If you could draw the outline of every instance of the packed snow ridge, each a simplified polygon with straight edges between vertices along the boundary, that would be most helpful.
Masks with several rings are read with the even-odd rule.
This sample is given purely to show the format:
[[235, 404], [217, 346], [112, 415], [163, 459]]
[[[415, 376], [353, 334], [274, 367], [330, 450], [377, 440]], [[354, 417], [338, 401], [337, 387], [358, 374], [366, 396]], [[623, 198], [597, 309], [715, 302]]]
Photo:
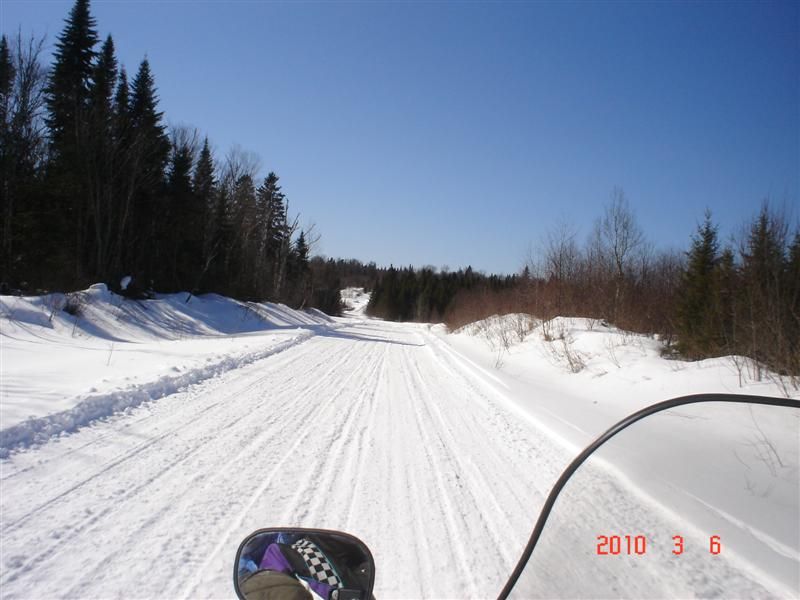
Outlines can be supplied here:
[[241, 302], [214, 294], [196, 296], [185, 293], [162, 295], [150, 300], [131, 300], [110, 292], [104, 284], [97, 284], [81, 292], [30, 297], [0, 296], [0, 353], [2, 360], [2, 386], [0, 390], [0, 456], [7, 456], [11, 449], [45, 441], [52, 436], [73, 431], [87, 423], [165, 396], [212, 377], [282, 351], [304, 341], [322, 331], [339, 327], [330, 317], [318, 311], [298, 311], [281, 304]]

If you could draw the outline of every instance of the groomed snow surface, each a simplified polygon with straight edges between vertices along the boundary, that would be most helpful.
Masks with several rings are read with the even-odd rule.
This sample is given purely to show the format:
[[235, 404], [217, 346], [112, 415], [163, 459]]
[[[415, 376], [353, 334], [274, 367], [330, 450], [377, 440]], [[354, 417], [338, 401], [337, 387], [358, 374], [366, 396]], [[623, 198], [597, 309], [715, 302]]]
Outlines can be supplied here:
[[[619, 418], [646, 405], [678, 395], [705, 392], [755, 393], [778, 396], [793, 388], [775, 381], [751, 382], [731, 358], [689, 363], [660, 358], [657, 341], [582, 319], [558, 319], [542, 324], [520, 314], [490, 319], [449, 334], [440, 326], [387, 323], [362, 316], [369, 296], [352, 289], [342, 295], [351, 308], [341, 319], [270, 304], [245, 304], [217, 296], [171, 295], [140, 302], [123, 300], [97, 285], [69, 301], [78, 316], [63, 312], [65, 297], [0, 298], [2, 385], [0, 403], [0, 555], [0, 598], [231, 598], [233, 559], [240, 540], [255, 528], [283, 525], [343, 529], [365, 540], [376, 558], [378, 598], [489, 598], [497, 595], [523, 548], [547, 492], [577, 451]], [[626, 430], [575, 476], [558, 504], [521, 585], [518, 597], [798, 597], [800, 588], [799, 410], [715, 405], [678, 408]], [[647, 536], [646, 555], [596, 556], [597, 535]], [[682, 535], [686, 552], [674, 557], [672, 535]], [[709, 553], [709, 536], [721, 535], [722, 553]]]

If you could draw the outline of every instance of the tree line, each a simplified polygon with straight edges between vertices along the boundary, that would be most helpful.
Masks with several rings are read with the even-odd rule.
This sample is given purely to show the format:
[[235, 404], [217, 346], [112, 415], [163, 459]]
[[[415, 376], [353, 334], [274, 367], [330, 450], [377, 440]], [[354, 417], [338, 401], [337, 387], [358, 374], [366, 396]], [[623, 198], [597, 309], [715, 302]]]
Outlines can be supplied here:
[[747, 365], [756, 379], [761, 379], [763, 367], [767, 367], [783, 375], [800, 375], [800, 228], [791, 232], [786, 217], [765, 204], [736, 241], [721, 248], [717, 228], [709, 213], [694, 235], [687, 256], [687, 265], [682, 275], [676, 307], [676, 322], [678, 333], [678, 348], [684, 355], [694, 358], [732, 354], [746, 356], [752, 360]]
[[380, 278], [373, 284], [367, 314], [389, 320], [402, 321], [437, 322], [444, 320], [449, 311], [457, 304], [456, 299], [459, 293], [472, 291], [477, 289], [494, 292], [515, 288], [518, 278], [514, 275], [507, 276], [487, 275], [474, 272], [471, 267], [453, 272], [437, 272], [429, 267], [415, 269], [410, 266], [399, 270], [391, 266], [380, 274]]
[[[353, 285], [373, 290], [368, 313], [392, 320], [445, 321], [453, 328], [497, 313], [524, 312], [546, 319], [558, 315], [576, 315], [605, 320], [627, 330], [659, 335], [668, 349], [690, 358], [736, 354], [749, 357], [757, 377], [764, 365], [781, 373], [800, 375], [800, 230], [766, 203], [737, 238], [722, 246], [710, 213], [696, 231], [685, 252], [654, 249], [647, 240], [622, 190], [618, 188], [583, 244], [568, 222], [555, 226], [518, 275], [485, 275], [469, 269], [442, 273], [430, 268], [381, 268], [372, 263], [309, 256], [316, 234], [300, 230], [275, 172], [260, 178], [258, 157], [235, 147], [221, 158], [214, 155], [210, 141], [192, 127], [166, 126], [149, 61], [143, 58], [131, 80], [117, 59], [111, 35], [100, 41], [88, 0], [76, 0], [57, 40], [51, 66], [42, 64], [43, 39], [1, 36], [0, 47], [0, 291], [36, 292], [53, 289], [77, 289], [99, 280], [128, 295], [143, 296], [152, 291], [216, 292], [239, 298], [280, 301], [297, 307], [316, 306], [334, 315], [340, 310], [339, 287]], [[130, 276], [133, 282], [122, 291], [120, 282]]]
[[[315, 233], [299, 231], [297, 218], [290, 218], [288, 200], [274, 171], [259, 179], [258, 158], [235, 147], [222, 159], [214, 156], [208, 138], [185, 126], [168, 127], [160, 110], [154, 76], [147, 58], [143, 58], [131, 80], [118, 62], [111, 34], [100, 42], [88, 0], [76, 0], [58, 37], [52, 62], [47, 68], [42, 62], [43, 39], [0, 38], [0, 177], [1, 209], [0, 282], [4, 290], [33, 292], [51, 289], [77, 289], [97, 281], [131, 295], [145, 295], [150, 291], [212, 291], [236, 297], [280, 301], [296, 306], [312, 306], [316, 297], [333, 296], [333, 291], [315, 286], [308, 258]], [[133, 281], [124, 291], [118, 282], [128, 275]]]
[[444, 321], [452, 330], [495, 314], [526, 313], [545, 320], [558, 316], [580, 316], [604, 321], [626, 330], [658, 336], [664, 343], [665, 353], [692, 359], [731, 355], [749, 358], [736, 364], [759, 380], [765, 368], [784, 375], [800, 376], [800, 226], [791, 227], [786, 215], [764, 203], [752, 220], [745, 224], [740, 234], [722, 246], [710, 212], [692, 236], [685, 251], [655, 249], [646, 238], [622, 190], [617, 188], [586, 240], [581, 244], [575, 229], [565, 222], [551, 228], [538, 250], [531, 255], [519, 274], [508, 277], [483, 275], [470, 270], [439, 274], [430, 269], [379, 270], [367, 313], [391, 320]]

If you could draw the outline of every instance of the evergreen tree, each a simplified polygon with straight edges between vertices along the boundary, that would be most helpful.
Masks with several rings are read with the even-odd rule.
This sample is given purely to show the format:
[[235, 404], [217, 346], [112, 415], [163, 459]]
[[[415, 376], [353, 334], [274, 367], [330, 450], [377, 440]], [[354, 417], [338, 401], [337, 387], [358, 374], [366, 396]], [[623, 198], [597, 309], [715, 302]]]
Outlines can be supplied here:
[[84, 267], [88, 250], [86, 245], [88, 192], [86, 178], [86, 157], [83, 151], [86, 142], [89, 94], [95, 56], [94, 48], [98, 41], [94, 18], [90, 15], [89, 0], [76, 0], [66, 21], [65, 27], [58, 39], [46, 94], [49, 114], [47, 120], [50, 136], [51, 165], [49, 187], [59, 195], [59, 211], [65, 216], [58, 223], [50, 223], [47, 237], [59, 241], [53, 247], [62, 249], [62, 270], [66, 267], [73, 273], [79, 285], [88, 282]]
[[117, 62], [113, 40], [110, 34], [103, 43], [98, 59], [93, 69], [89, 99], [90, 118], [95, 121], [100, 121], [105, 133], [112, 115], [112, 103], [117, 77]]
[[726, 247], [721, 254], [713, 274], [714, 312], [714, 320], [711, 326], [720, 346], [724, 348], [725, 354], [733, 354], [739, 352], [737, 336], [737, 322], [736, 317], [737, 313], [738, 293], [740, 285], [738, 272], [736, 267], [734, 252], [730, 247]]
[[274, 259], [278, 256], [285, 237], [285, 226], [287, 218], [285, 202], [285, 197], [278, 182], [279, 178], [274, 172], [270, 172], [258, 190], [258, 197], [261, 223], [267, 237], [265, 241], [267, 254]]
[[219, 229], [220, 225], [217, 220], [216, 205], [217, 183], [214, 172], [214, 163], [207, 136], [206, 136], [195, 168], [192, 181], [193, 192], [205, 216], [201, 228], [203, 236], [202, 253], [202, 259], [193, 288], [199, 289], [206, 273], [210, 271], [213, 262], [219, 250]]
[[339, 265], [345, 261], [337, 261], [331, 258], [326, 261], [321, 257], [317, 256], [309, 260], [310, 278], [312, 285], [312, 293], [309, 305], [331, 315], [340, 315], [343, 308], [341, 296], [341, 277], [339, 271]]
[[114, 116], [113, 97], [117, 74], [117, 64], [113, 40], [109, 34], [104, 43], [93, 71], [88, 107], [89, 105], [86, 151], [87, 170], [90, 202], [89, 211], [93, 227], [86, 233], [94, 239], [93, 266], [89, 271], [103, 280], [109, 280], [111, 275], [112, 245], [115, 232], [115, 218], [118, 211], [117, 203], [117, 193], [114, 180], [116, 156], [116, 145], [114, 139]]
[[77, 152], [84, 125], [95, 56], [94, 46], [98, 43], [95, 20], [90, 13], [89, 0], [76, 0], [67, 19], [65, 28], [58, 38], [50, 80], [47, 91], [50, 116], [48, 122], [55, 155], [66, 160], [72, 153]]
[[7, 136], [7, 130], [9, 126], [10, 105], [12, 96], [13, 83], [15, 76], [15, 71], [7, 38], [4, 33], [0, 39], [0, 125], [3, 129], [3, 134]]
[[279, 184], [279, 178], [274, 172], [270, 172], [265, 179], [257, 192], [261, 239], [261, 253], [264, 265], [263, 269], [267, 278], [271, 278], [270, 288], [267, 292], [267, 296], [280, 301], [287, 274], [287, 262], [290, 250], [289, 241], [290, 236], [284, 195]]
[[742, 253], [743, 259], [743, 270], [748, 283], [754, 287], [753, 291], [763, 295], [767, 295], [774, 290], [780, 279], [784, 261], [784, 246], [786, 233], [784, 225], [770, 210], [769, 206], [765, 203], [750, 228], [745, 247]]
[[166, 242], [170, 245], [170, 279], [169, 287], [173, 290], [191, 290], [195, 279], [194, 272], [199, 268], [202, 250], [204, 213], [199, 200], [193, 192], [192, 183], [193, 151], [187, 140], [176, 140], [172, 148], [168, 178], [166, 200], [168, 201], [167, 220], [170, 236]]
[[191, 147], [185, 143], [180, 143], [172, 146], [170, 162], [170, 166], [168, 174], [168, 191], [175, 196], [180, 195], [188, 195], [193, 193], [192, 178], [193, 156]]
[[130, 110], [130, 135], [133, 155], [130, 159], [135, 183], [133, 187], [133, 244], [136, 249], [133, 266], [150, 286], [168, 279], [168, 264], [165, 241], [171, 234], [167, 226], [165, 205], [159, 200], [164, 196], [165, 170], [169, 158], [170, 144], [162, 120], [162, 113], [157, 110], [157, 95], [148, 60], [144, 58], [131, 85]]
[[165, 131], [165, 127], [162, 122], [163, 113], [157, 110], [158, 100], [154, 80], [150, 68], [149, 62], [146, 58], [142, 61], [131, 86], [130, 111], [131, 126], [133, 131], [136, 143], [140, 148], [142, 164], [142, 173], [143, 183], [154, 187], [163, 183], [165, 168], [169, 158], [170, 143]]
[[312, 292], [309, 263], [309, 250], [304, 231], [301, 230], [298, 237], [295, 242], [291, 254], [291, 265], [289, 278], [294, 289], [294, 297], [292, 303], [294, 306], [302, 308], [308, 305]]
[[304, 231], [302, 229], [295, 243], [294, 253], [295, 257], [295, 263], [299, 272], [304, 272], [308, 270], [309, 260], [309, 248], [307, 244]]
[[[134, 198], [137, 188], [137, 148], [133, 143], [130, 121], [130, 89], [126, 69], [120, 66], [112, 106], [112, 140], [115, 153], [114, 158], [113, 188], [115, 196], [114, 204], [116, 208], [111, 239], [110, 264], [109, 271], [121, 275], [131, 275], [136, 272], [135, 265], [138, 252], [134, 245], [135, 237], [132, 232], [134, 214]], [[134, 294], [138, 292], [138, 280], [127, 291]]]
[[787, 230], [784, 220], [772, 211], [766, 201], [751, 225], [742, 253], [742, 316], [747, 324], [747, 341], [744, 351], [754, 361], [756, 380], [761, 378], [761, 366], [767, 363], [778, 369], [785, 369], [791, 343], [786, 311], [788, 300], [784, 287], [785, 257]]
[[114, 97], [114, 103], [115, 130], [114, 135], [117, 140], [123, 139], [124, 133], [128, 130], [130, 115], [130, 89], [125, 68], [121, 67], [119, 70], [118, 81]]
[[209, 288], [221, 294], [230, 292], [229, 262], [230, 250], [233, 238], [233, 229], [230, 217], [228, 191], [224, 186], [219, 186], [214, 195], [213, 205], [210, 215], [209, 237], [207, 243], [209, 251], [206, 261], [209, 274]]
[[216, 183], [214, 172], [214, 165], [212, 155], [209, 146], [208, 138], [206, 136], [193, 173], [192, 185], [195, 195], [209, 205], [211, 201]]
[[714, 278], [713, 274], [719, 258], [718, 253], [717, 228], [712, 224], [710, 212], [706, 211], [704, 223], [698, 227], [697, 234], [692, 239], [692, 245], [688, 255], [688, 264], [682, 280], [677, 310], [678, 316], [678, 329], [681, 348], [686, 355], [698, 357], [705, 356], [714, 349], [713, 321]]
[[236, 238], [235, 243], [230, 245], [228, 258], [229, 264], [228, 270], [229, 276], [233, 281], [233, 286], [236, 294], [248, 297], [258, 296], [259, 278], [259, 273], [257, 268], [258, 228], [256, 191], [252, 177], [247, 173], [238, 178], [234, 186], [230, 207], [231, 211], [232, 224]]

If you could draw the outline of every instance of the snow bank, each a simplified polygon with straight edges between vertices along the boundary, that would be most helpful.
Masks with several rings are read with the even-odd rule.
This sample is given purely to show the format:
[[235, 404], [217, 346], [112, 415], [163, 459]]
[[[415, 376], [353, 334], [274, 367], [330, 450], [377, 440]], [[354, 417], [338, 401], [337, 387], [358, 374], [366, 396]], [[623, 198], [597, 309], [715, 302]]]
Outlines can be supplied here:
[[163, 295], [151, 300], [135, 301], [111, 293], [102, 283], [80, 292], [32, 297], [0, 296], [0, 367], [3, 373], [0, 388], [0, 453], [7, 454], [10, 448], [28, 445], [79, 427], [91, 421], [156, 398], [296, 345], [322, 329], [337, 327], [335, 320], [318, 311], [297, 311], [280, 304], [241, 302], [216, 295], [190, 296], [186, 293]]
[[663, 356], [664, 345], [655, 337], [624, 331], [597, 319], [557, 317], [544, 322], [522, 313], [492, 317], [464, 326], [447, 337], [457, 347], [492, 360], [495, 366], [510, 374], [540, 381], [545, 378], [558, 383], [558, 389], [583, 397], [588, 389], [607, 407], [616, 405], [625, 413], [654, 402], [676, 396], [700, 393], [741, 393], [799, 398], [800, 392], [788, 378], [770, 374], [758, 381], [751, 377], [745, 357], [733, 356], [694, 361], [684, 361]]
[[74, 399], [78, 402], [72, 408], [40, 417], [32, 417], [16, 425], [0, 430], [0, 458], [6, 458], [11, 448], [45, 442], [50, 437], [72, 431], [90, 422], [139, 405], [144, 402], [163, 397], [232, 369], [238, 368], [258, 360], [285, 350], [311, 337], [313, 333], [306, 330], [295, 337], [267, 348], [237, 356], [228, 357], [208, 366], [198, 367], [176, 376], [162, 376], [153, 381], [125, 389]]
[[[796, 588], [800, 551], [800, 532], [785, 525], [796, 521], [800, 500], [800, 410], [739, 405], [703, 404], [664, 412], [637, 423], [602, 448], [595, 462], [620, 474], [647, 499], [646, 504], [678, 516], [676, 522], [710, 534], [723, 532], [726, 545], [749, 571], [773, 573], [789, 589]], [[772, 375], [759, 382], [750, 378], [743, 358], [728, 357], [692, 362], [664, 358], [658, 338], [626, 332], [594, 319], [560, 317], [543, 322], [521, 315], [508, 315], [475, 322], [450, 334], [433, 327], [431, 332], [457, 351], [476, 368], [491, 372], [502, 397], [574, 454], [618, 420], [650, 404], [680, 396], [705, 393], [745, 394], [800, 397], [791, 381]], [[591, 499], [603, 506], [602, 497]]]

